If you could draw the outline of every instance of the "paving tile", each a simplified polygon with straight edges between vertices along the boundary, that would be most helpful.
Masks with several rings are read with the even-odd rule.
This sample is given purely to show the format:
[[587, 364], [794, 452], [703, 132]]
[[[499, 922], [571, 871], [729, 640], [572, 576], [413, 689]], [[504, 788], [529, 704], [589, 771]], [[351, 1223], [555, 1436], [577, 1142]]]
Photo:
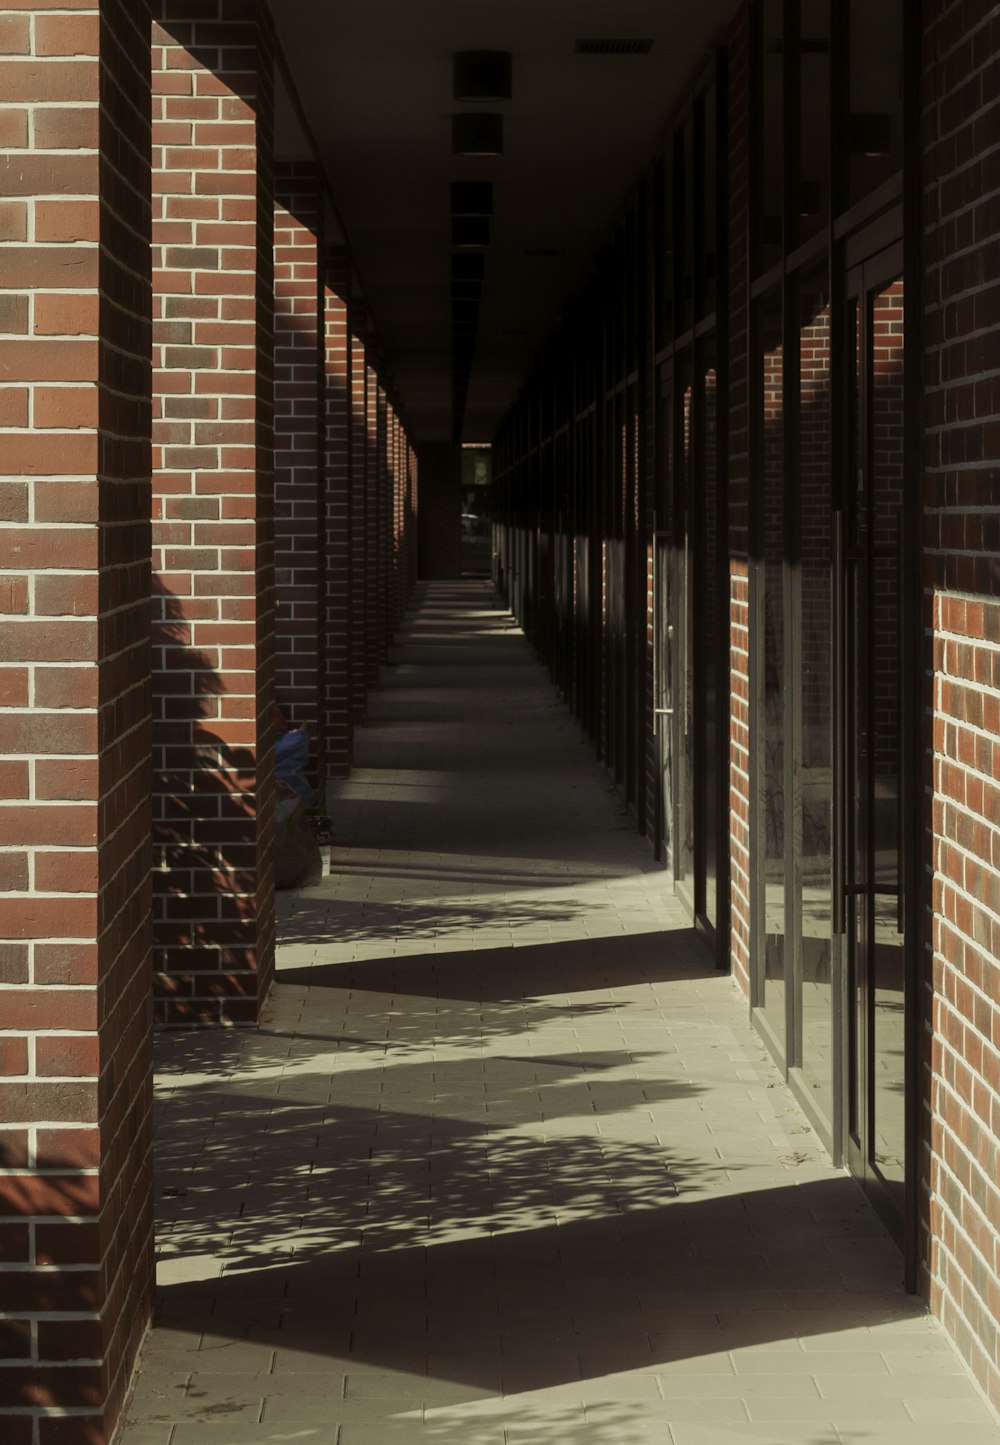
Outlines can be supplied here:
[[[274, 1424], [241, 1422], [237, 1425], [214, 1421], [208, 1424], [187, 1422], [174, 1425], [169, 1445], [290, 1445], [288, 1424], [281, 1422]], [[304, 1423], [296, 1427], [293, 1445], [338, 1445], [339, 1422], [322, 1423]], [[128, 1429], [122, 1438], [131, 1444], [132, 1436]]]
[[832, 1167], [747, 1021], [744, 998], [710, 967], [667, 883], [523, 638], [476, 581], [423, 587], [356, 738], [356, 774], [333, 785], [327, 804], [336, 826], [329, 878], [279, 902], [278, 982], [258, 1032], [160, 1037], [157, 1093], [159, 1325], [148, 1341], [123, 1445], [613, 1445], [941, 1445], [1000, 1445], [1000, 1433], [940, 1329], [899, 1285], [900, 1259], [856, 1184]]

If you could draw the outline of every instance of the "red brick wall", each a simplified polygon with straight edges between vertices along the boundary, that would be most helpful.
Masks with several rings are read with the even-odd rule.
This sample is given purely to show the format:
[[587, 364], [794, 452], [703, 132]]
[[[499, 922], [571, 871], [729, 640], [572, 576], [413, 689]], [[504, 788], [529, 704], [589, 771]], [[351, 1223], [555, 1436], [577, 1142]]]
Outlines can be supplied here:
[[147, 25], [141, 5], [105, 0], [60, 13], [44, 3], [0, 6], [0, 456], [0, 701], [5, 708], [0, 761], [0, 1312], [0, 1438], [8, 1445], [107, 1440], [151, 1311], [151, 1237], [149, 907], [149, 352], [150, 342]]
[[162, 0], [153, 57], [155, 371], [154, 381], [155, 761], [158, 776], [155, 843], [155, 935], [160, 1017], [169, 1022], [253, 1022], [272, 979], [274, 939], [271, 855], [274, 595], [273, 548], [273, 346], [272, 43], [268, 11], [244, 0]]
[[367, 713], [368, 635], [371, 626], [368, 601], [369, 558], [367, 545], [368, 523], [368, 385], [363, 304], [352, 295], [348, 313], [350, 336], [351, 457], [352, 613], [351, 640], [351, 692], [354, 721], [363, 720]]
[[275, 468], [276, 690], [279, 703], [290, 725], [307, 728], [311, 738], [311, 782], [321, 790], [326, 775], [324, 606], [325, 602], [325, 361], [322, 215], [324, 200], [321, 170], [311, 162], [284, 163], [276, 170], [275, 253]]
[[390, 491], [389, 496], [391, 525], [389, 539], [389, 616], [389, 639], [391, 643], [402, 614], [402, 554], [403, 486], [405, 479], [403, 472], [403, 434], [395, 408], [390, 401], [389, 406], [389, 469]]
[[389, 454], [389, 399], [386, 395], [386, 388], [380, 380], [376, 395], [376, 471], [377, 515], [379, 522], [376, 544], [377, 562], [376, 603], [376, 618], [379, 629], [379, 662], [384, 663], [389, 655], [389, 638], [393, 630], [389, 604], [390, 570], [390, 552], [392, 548], [392, 471]]
[[346, 250], [331, 250], [327, 256], [325, 300], [326, 316], [326, 576], [325, 683], [328, 775], [344, 776], [350, 771], [353, 748], [353, 721], [351, 703], [351, 644], [354, 615], [352, 597], [351, 384], [351, 353], [348, 325], [350, 266]]
[[372, 349], [369, 345], [367, 350], [365, 405], [365, 443], [366, 453], [365, 482], [365, 573], [364, 604], [366, 615], [364, 670], [366, 689], [377, 685], [378, 681], [384, 614], [379, 605], [383, 581], [380, 551], [380, 533], [382, 529], [381, 483], [383, 472], [380, 444], [380, 389], [377, 372], [372, 362]]
[[923, 1054], [925, 1065], [923, 1191], [929, 1230], [924, 1241], [923, 1288], [995, 1404], [1000, 1405], [1000, 1187], [1000, 784], [1000, 429], [1000, 366], [996, 338], [1000, 315], [1000, 167], [994, 138], [1000, 133], [1000, 4], [925, 0], [923, 37], [924, 369], [924, 562], [929, 708], [934, 741], [927, 762], [927, 852], [931, 878], [927, 1014]]
[[749, 403], [747, 357], [749, 306], [747, 290], [749, 153], [748, 117], [748, 24], [745, 6], [735, 21], [729, 36], [729, 196], [728, 480], [730, 655], [730, 765], [729, 788], [730, 868], [730, 947], [733, 973], [744, 992], [749, 993], [751, 920], [750, 898], [749, 671], [748, 492], [749, 462]]

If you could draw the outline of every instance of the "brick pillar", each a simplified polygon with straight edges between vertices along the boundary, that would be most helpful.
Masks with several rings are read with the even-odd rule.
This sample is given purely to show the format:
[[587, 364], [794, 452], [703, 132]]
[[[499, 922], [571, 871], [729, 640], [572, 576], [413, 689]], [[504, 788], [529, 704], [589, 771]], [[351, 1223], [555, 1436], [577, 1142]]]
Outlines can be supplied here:
[[366, 367], [366, 525], [365, 545], [366, 559], [365, 593], [366, 629], [365, 674], [367, 687], [375, 687], [378, 683], [381, 646], [381, 620], [379, 602], [381, 579], [380, 533], [381, 529], [381, 472], [380, 388], [376, 371], [369, 358]]
[[407, 600], [411, 596], [417, 582], [419, 573], [418, 516], [418, 482], [419, 474], [417, 454], [412, 444], [408, 443], [407, 448], [408, 462], [407, 485], [407, 522], [408, 585]]
[[376, 399], [377, 523], [377, 576], [376, 609], [379, 665], [387, 660], [390, 628], [389, 611], [390, 539], [390, 495], [391, 481], [389, 447], [388, 399], [384, 385], [379, 380]]
[[160, 1015], [168, 1022], [253, 1022], [273, 976], [274, 922], [271, 847], [273, 807], [273, 348], [272, 45], [268, 12], [250, 0], [162, 0], [154, 33], [153, 78], [155, 326], [154, 523], [156, 700], [154, 760], [158, 771], [154, 883], [159, 884], [155, 932]]
[[349, 261], [345, 250], [337, 248], [327, 255], [325, 298], [326, 373], [326, 590], [325, 664], [327, 747], [327, 772], [330, 777], [346, 776], [350, 771], [353, 752], [353, 721], [351, 703], [352, 565], [350, 342], [348, 329]]
[[389, 613], [389, 639], [391, 640], [399, 624], [401, 612], [400, 604], [402, 593], [400, 569], [401, 551], [401, 486], [403, 478], [402, 463], [401, 426], [395, 409], [390, 402], [388, 410], [390, 474], [390, 538], [389, 542], [390, 564], [388, 609]]
[[921, 1119], [921, 1287], [996, 1408], [1000, 1408], [1000, 1186], [997, 1163], [1000, 1127], [1000, 568], [1000, 369], [997, 360], [1000, 236], [1000, 184], [994, 140], [1000, 126], [1000, 99], [996, 84], [1000, 6], [930, 0], [923, 6], [922, 129], [923, 232], [923, 501], [924, 657], [933, 669], [925, 691], [924, 852], [930, 874], [924, 930]]
[[351, 457], [352, 553], [351, 690], [354, 721], [363, 720], [367, 714], [368, 658], [368, 577], [369, 567], [368, 544], [368, 373], [364, 335], [364, 312], [362, 303], [352, 297], [349, 307], [351, 415]]
[[0, 861], [0, 1397], [0, 1437], [6, 1445], [97, 1445], [110, 1437], [150, 1313], [152, 1278], [149, 764], [149, 193], [148, 18], [136, 0], [78, 1], [69, 15], [44, 4], [0, 4], [0, 469]]
[[322, 793], [326, 774], [324, 617], [325, 579], [325, 414], [325, 361], [323, 261], [323, 192], [320, 168], [311, 162], [291, 162], [277, 167], [275, 181], [275, 562], [277, 607], [276, 688], [278, 701], [291, 725], [307, 727], [311, 737], [311, 782]]

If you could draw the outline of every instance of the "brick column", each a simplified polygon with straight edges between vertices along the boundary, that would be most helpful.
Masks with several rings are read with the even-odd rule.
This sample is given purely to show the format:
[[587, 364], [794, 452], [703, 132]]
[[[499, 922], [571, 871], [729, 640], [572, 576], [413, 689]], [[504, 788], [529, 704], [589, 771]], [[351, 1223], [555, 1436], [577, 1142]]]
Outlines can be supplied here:
[[350, 277], [349, 258], [343, 249], [333, 249], [327, 255], [325, 298], [326, 376], [326, 590], [325, 661], [327, 748], [327, 770], [330, 777], [346, 776], [350, 772], [353, 750], [353, 721], [351, 703], [352, 577], [351, 439], [351, 365], [348, 308]]
[[419, 474], [417, 454], [413, 444], [408, 442], [407, 447], [408, 466], [407, 477], [407, 515], [406, 519], [408, 566], [408, 581], [407, 602], [417, 583], [419, 572], [418, 517], [418, 482]]
[[921, 1287], [996, 1408], [1000, 1406], [1000, 1254], [997, 1243], [1000, 1197], [997, 1164], [1000, 1123], [1000, 561], [1000, 369], [997, 359], [997, 323], [1000, 318], [1000, 183], [993, 144], [1000, 122], [995, 61], [1000, 43], [1000, 5], [928, 0], [923, 9], [922, 123], [923, 239], [923, 556], [926, 688], [923, 824], [930, 887], [924, 928], [921, 1129]]
[[150, 348], [148, 18], [136, 0], [77, 1], [71, 12], [0, 0], [0, 435], [0, 818], [0, 1274], [0, 1439], [7, 1445], [99, 1445], [110, 1436], [150, 1314], [152, 1275], [151, 1086], [149, 955], [149, 352]]
[[273, 350], [272, 44], [268, 11], [251, 0], [161, 0], [153, 57], [154, 222], [155, 281], [154, 566], [157, 572], [155, 759], [158, 772], [155, 848], [158, 895], [155, 935], [160, 1014], [167, 1022], [253, 1022], [273, 976], [272, 777], [274, 591], [273, 568], [272, 354]]
[[381, 463], [380, 387], [376, 370], [371, 361], [371, 349], [369, 347], [366, 367], [366, 511], [365, 551], [366, 555], [365, 590], [366, 631], [365, 668], [366, 686], [370, 688], [378, 685], [381, 644], [381, 622], [379, 602], [381, 579], [380, 537], [381, 529]]
[[377, 389], [376, 409], [377, 497], [377, 576], [376, 609], [379, 665], [387, 661], [390, 630], [389, 591], [391, 537], [391, 472], [390, 468], [388, 400], [384, 384], [380, 380]]
[[326, 773], [324, 614], [325, 582], [324, 450], [325, 446], [325, 357], [323, 263], [323, 194], [320, 168], [313, 163], [295, 162], [279, 165], [275, 178], [275, 558], [277, 603], [276, 688], [279, 703], [291, 725], [307, 727], [311, 737], [311, 782], [322, 793]]
[[402, 463], [401, 426], [395, 409], [390, 402], [388, 409], [390, 473], [390, 565], [388, 610], [389, 614], [389, 641], [393, 637], [400, 621], [402, 588], [400, 571], [401, 549], [401, 487], [403, 476]]
[[348, 314], [350, 334], [351, 458], [352, 559], [351, 688], [354, 721], [364, 720], [367, 712], [367, 648], [368, 620], [367, 597], [368, 560], [367, 545], [368, 484], [367, 397], [368, 377], [364, 336], [364, 315], [362, 303], [352, 296]]

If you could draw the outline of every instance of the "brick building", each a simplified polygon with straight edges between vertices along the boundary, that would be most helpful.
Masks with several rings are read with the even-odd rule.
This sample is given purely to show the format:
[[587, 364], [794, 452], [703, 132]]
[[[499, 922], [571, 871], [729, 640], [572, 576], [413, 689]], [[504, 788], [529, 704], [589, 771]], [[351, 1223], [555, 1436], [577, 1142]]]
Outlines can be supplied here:
[[[938, 1314], [994, 1404], [1000, 1402], [1000, 696], [1000, 6], [987, 0], [710, 0], [694, 14], [642, 0], [628, 26], [608, 0], [588, 38], [563, 4], [545, 34], [502, 0], [438, 33], [393, 0], [398, 34], [360, 9], [254, 1], [0, 0], [0, 1433], [9, 1445], [95, 1445], [111, 1437], [152, 1310], [151, 1038], [155, 1018], [165, 1025], [253, 1025], [274, 978], [274, 733], [279, 720], [310, 729], [313, 785], [350, 771], [353, 736], [417, 577], [459, 568], [458, 443], [493, 441], [494, 581], [541, 654], [706, 939], [831, 1152], [861, 1180], [900, 1245], [900, 1275]], [[418, 528], [420, 473], [426, 461], [429, 502]]]

